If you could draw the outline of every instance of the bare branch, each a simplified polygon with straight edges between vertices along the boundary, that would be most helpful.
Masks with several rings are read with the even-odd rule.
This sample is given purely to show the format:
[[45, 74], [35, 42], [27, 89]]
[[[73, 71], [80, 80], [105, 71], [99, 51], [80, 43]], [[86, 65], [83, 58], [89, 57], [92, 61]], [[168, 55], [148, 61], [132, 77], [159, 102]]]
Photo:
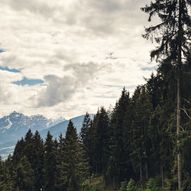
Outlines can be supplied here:
[[185, 113], [187, 117], [191, 120], [191, 117], [188, 113], [185, 108], [181, 108], [181, 110]]

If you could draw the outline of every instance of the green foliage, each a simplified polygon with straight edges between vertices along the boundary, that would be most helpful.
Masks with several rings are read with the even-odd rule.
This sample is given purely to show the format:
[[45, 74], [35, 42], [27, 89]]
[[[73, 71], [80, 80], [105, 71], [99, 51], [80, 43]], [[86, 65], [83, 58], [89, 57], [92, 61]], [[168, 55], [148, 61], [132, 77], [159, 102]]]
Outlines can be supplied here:
[[52, 135], [48, 132], [44, 147], [44, 169], [43, 167], [44, 174], [44, 188], [48, 191], [55, 191], [56, 185], [56, 147], [55, 143], [52, 138]]
[[121, 185], [119, 191], [126, 191], [127, 189], [127, 183], [128, 185], [127, 181], [123, 181], [122, 183], [121, 181]]
[[83, 187], [83, 191], [113, 191], [113, 188], [106, 186], [104, 182], [104, 177], [102, 176], [94, 176], [96, 177], [91, 177], [87, 179], [84, 183]]
[[61, 147], [60, 153], [62, 157], [58, 161], [58, 175], [60, 185], [60, 189], [65, 189], [66, 187], [68, 191], [73, 191], [80, 190], [82, 185], [84, 181], [89, 175], [89, 167], [88, 162], [86, 158], [85, 151], [81, 142], [78, 138], [76, 130], [74, 127], [72, 122], [70, 121], [68, 125], [68, 126], [65, 139], [63, 139], [61, 143], [63, 145], [60, 145]]
[[136, 183], [133, 179], [129, 179], [131, 180], [129, 181], [125, 191], [138, 191], [139, 188], [138, 187]]
[[20, 189], [20, 190], [31, 191], [34, 189], [34, 172], [29, 161], [28, 161], [27, 157], [23, 156], [18, 164], [16, 168], [16, 187]]
[[160, 179], [158, 179], [154, 178], [156, 179], [152, 178], [150, 179], [149, 179], [146, 185], [146, 190], [144, 191], [162, 191], [161, 188], [160, 181], [161, 183]]

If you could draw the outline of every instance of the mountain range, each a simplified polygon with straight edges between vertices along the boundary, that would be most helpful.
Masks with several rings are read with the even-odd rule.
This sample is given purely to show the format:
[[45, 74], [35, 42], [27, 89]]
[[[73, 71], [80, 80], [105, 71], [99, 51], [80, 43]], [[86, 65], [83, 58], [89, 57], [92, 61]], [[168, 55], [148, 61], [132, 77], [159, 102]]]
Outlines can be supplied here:
[[[65, 134], [69, 120], [62, 118], [53, 121], [48, 119], [41, 115], [27, 116], [21, 113], [15, 111], [10, 114], [10, 115], [0, 118], [0, 155], [2, 158], [6, 158], [7, 156], [13, 152], [16, 142], [20, 139], [25, 136], [26, 133], [30, 128], [34, 133], [37, 129], [44, 140], [45, 139], [48, 132], [48, 131], [52, 134], [54, 138], [58, 138], [61, 133]], [[83, 123], [84, 117], [84, 115], [82, 115], [71, 119], [78, 132], [79, 133]], [[92, 117], [93, 119], [93, 115], [89, 115]]]

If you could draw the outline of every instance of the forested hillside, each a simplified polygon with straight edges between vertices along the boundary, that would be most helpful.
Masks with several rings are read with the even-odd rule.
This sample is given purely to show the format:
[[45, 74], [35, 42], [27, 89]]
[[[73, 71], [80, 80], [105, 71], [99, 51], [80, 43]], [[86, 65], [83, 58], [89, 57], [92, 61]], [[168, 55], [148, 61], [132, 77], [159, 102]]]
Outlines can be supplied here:
[[25, 137], [18, 142], [12, 155], [5, 161], [0, 161], [0, 191], [7, 191], [87, 191], [174, 191], [178, 190], [187, 191], [191, 190], [191, 90], [191, 58], [190, 45], [191, 33], [190, 0], [155, 0], [141, 9], [145, 12], [149, 14], [149, 22], [156, 15], [159, 19], [159, 23], [146, 28], [146, 33], [142, 36], [153, 41], [157, 44], [156, 49], [151, 52], [151, 58], [158, 62], [158, 67], [157, 72], [145, 80], [145, 84], [137, 87], [132, 95], [124, 88], [121, 95], [114, 108], [108, 111], [103, 107], [99, 108], [93, 120], [87, 112], [81, 131], [79, 136], [73, 124], [70, 120], [65, 137], [60, 134], [60, 138], [55, 140], [49, 132], [44, 142], [37, 131], [34, 135], [30, 129]]
[[182, 176], [184, 190], [190, 190], [191, 174], [191, 157], [190, 153], [191, 145], [190, 130], [191, 120], [189, 116], [190, 108], [191, 86], [189, 78], [190, 64], [189, 59], [183, 71], [184, 86], [182, 90], [184, 97], [184, 107], [186, 113], [182, 112], [182, 129], [180, 139], [182, 144], [177, 149], [176, 138], [176, 80], [172, 70], [172, 65], [167, 62], [162, 62], [159, 67], [156, 75], [152, 74], [150, 78], [146, 81], [145, 85], [138, 86], [132, 96], [124, 88], [120, 97], [112, 111], [107, 111], [103, 108], [99, 109], [93, 120], [86, 114], [80, 135], [77, 135], [76, 129], [70, 121], [65, 137], [60, 136], [59, 140], [54, 140], [49, 132], [44, 143], [38, 132], [34, 134], [29, 130], [25, 137], [17, 143], [14, 153], [5, 161], [1, 161], [0, 170], [0, 190], [5, 191], [11, 191], [15, 190], [22, 191], [44, 190], [48, 191], [65, 190], [94, 190], [94, 182], [98, 179], [95, 177], [102, 177], [102, 182], [105, 186], [104, 191], [107, 187], [111, 190], [118, 190], [122, 184], [121, 190], [138, 190], [138, 186], [142, 191], [147, 186], [152, 190], [176, 190], [177, 186], [177, 163], [176, 156], [179, 148], [182, 158], [182, 165], [183, 171]]

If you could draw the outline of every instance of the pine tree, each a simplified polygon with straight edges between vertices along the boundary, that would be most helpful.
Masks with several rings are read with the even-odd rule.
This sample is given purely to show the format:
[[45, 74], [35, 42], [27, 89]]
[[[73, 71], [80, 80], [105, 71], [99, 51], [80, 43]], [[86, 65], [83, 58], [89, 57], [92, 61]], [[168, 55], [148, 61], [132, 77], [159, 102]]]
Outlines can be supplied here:
[[5, 177], [3, 165], [3, 161], [1, 160], [1, 156], [0, 159], [0, 190], [3, 190], [4, 182]]
[[38, 131], [36, 131], [34, 136], [33, 137], [33, 155], [32, 166], [34, 171], [35, 179], [35, 191], [39, 191], [43, 186], [44, 182], [43, 181], [43, 171], [44, 153], [44, 149], [43, 140], [42, 140]]
[[34, 146], [33, 134], [31, 130], [30, 128], [27, 133], [24, 139], [25, 144], [24, 142], [23, 153], [23, 155], [26, 156], [28, 161], [29, 161], [33, 168], [33, 161], [35, 157], [34, 158], [34, 153], [36, 149]]
[[93, 174], [91, 175], [96, 174], [96, 130], [95, 123], [96, 117], [94, 117], [94, 120], [90, 122], [90, 126], [85, 139], [86, 140], [88, 144], [84, 143], [86, 142], [83, 143], [85, 151], [87, 155], [87, 157], [89, 161], [90, 173]]
[[59, 137], [58, 143], [58, 147], [56, 157], [57, 164], [56, 165], [57, 170], [55, 171], [57, 172], [56, 175], [56, 190], [58, 191], [62, 191], [66, 190], [66, 179], [67, 177], [65, 171], [65, 167], [64, 163], [65, 157], [64, 151], [65, 145], [65, 139], [62, 134]]
[[64, 151], [63, 167], [65, 174], [65, 180], [66, 180], [65, 184], [67, 188], [68, 191], [80, 191], [81, 189], [81, 185], [85, 177], [86, 178], [88, 174], [87, 164], [88, 165], [87, 161], [85, 160], [83, 151], [83, 147], [81, 147], [77, 134], [76, 130], [73, 125], [72, 121], [70, 121], [68, 125], [68, 126], [65, 139]]
[[139, 169], [139, 173], [140, 181], [144, 180], [142, 179], [144, 178], [148, 179], [149, 175], [149, 158], [151, 146], [151, 142], [148, 134], [148, 130], [151, 112], [152, 112], [152, 105], [147, 91], [145, 87], [143, 86], [141, 87], [137, 87], [133, 96], [132, 101], [133, 106], [134, 110], [133, 109], [134, 114], [132, 124], [132, 129], [133, 133], [132, 138], [133, 136], [133, 141], [131, 142], [132, 152], [132, 160], [131, 158], [135, 171], [136, 172], [138, 168]]
[[89, 114], [87, 112], [84, 118], [83, 124], [81, 129], [80, 136], [85, 152], [87, 157], [89, 161], [89, 165], [90, 165], [90, 161], [91, 153], [92, 152], [91, 149], [92, 149], [91, 146], [91, 142], [92, 142], [91, 138], [92, 138], [90, 133], [90, 129], [92, 124], [92, 121]]
[[95, 146], [94, 150], [95, 154], [96, 172], [98, 174], [104, 174], [106, 170], [107, 164], [109, 157], [109, 129], [109, 119], [106, 110], [102, 107], [97, 113], [94, 120], [95, 136]]
[[191, 4], [190, 0], [156, 0], [149, 5], [150, 6], [146, 6], [141, 10], [149, 14], [149, 20], [150, 22], [153, 16], [157, 15], [161, 21], [161, 23], [150, 27], [146, 29], [146, 33], [144, 36], [146, 39], [150, 38], [160, 45], [155, 50], [151, 52], [151, 57], [155, 58], [154, 57], [171, 60], [171, 62], [176, 68], [177, 90], [177, 145], [178, 149], [177, 154], [177, 171], [178, 189], [180, 190], [182, 186], [182, 181], [181, 174], [182, 176], [181, 168], [180, 143], [181, 105], [181, 98], [182, 72], [183, 58], [188, 56], [189, 52], [191, 31], [191, 19], [189, 13], [190, 6]]
[[111, 183], [112, 182], [114, 186], [119, 186], [120, 182], [126, 179], [126, 175], [124, 172], [124, 162], [123, 158], [124, 154], [124, 127], [125, 115], [127, 111], [127, 107], [129, 102], [130, 102], [129, 94], [124, 88], [121, 96], [113, 111], [111, 119], [111, 130], [110, 137], [111, 135], [110, 142], [110, 156], [107, 173], [108, 179]]
[[13, 160], [16, 165], [20, 160], [21, 156], [23, 156], [23, 151], [25, 146], [25, 142], [23, 138], [17, 142], [13, 153]]
[[50, 132], [48, 132], [44, 147], [44, 189], [47, 191], [55, 191], [56, 183], [56, 149], [54, 141]]
[[4, 163], [5, 178], [4, 189], [5, 190], [1, 189], [4, 191], [14, 191], [16, 187], [16, 168], [17, 164], [16, 167], [13, 160], [13, 158], [10, 154]]
[[82, 126], [80, 135], [82, 140], [85, 147], [88, 147], [88, 133], [91, 126], [91, 121], [90, 116], [87, 112], [84, 118], [83, 125]]
[[23, 156], [18, 164], [16, 168], [16, 184], [17, 188], [21, 191], [33, 191], [34, 187], [34, 172], [29, 161], [28, 162], [27, 157]]

